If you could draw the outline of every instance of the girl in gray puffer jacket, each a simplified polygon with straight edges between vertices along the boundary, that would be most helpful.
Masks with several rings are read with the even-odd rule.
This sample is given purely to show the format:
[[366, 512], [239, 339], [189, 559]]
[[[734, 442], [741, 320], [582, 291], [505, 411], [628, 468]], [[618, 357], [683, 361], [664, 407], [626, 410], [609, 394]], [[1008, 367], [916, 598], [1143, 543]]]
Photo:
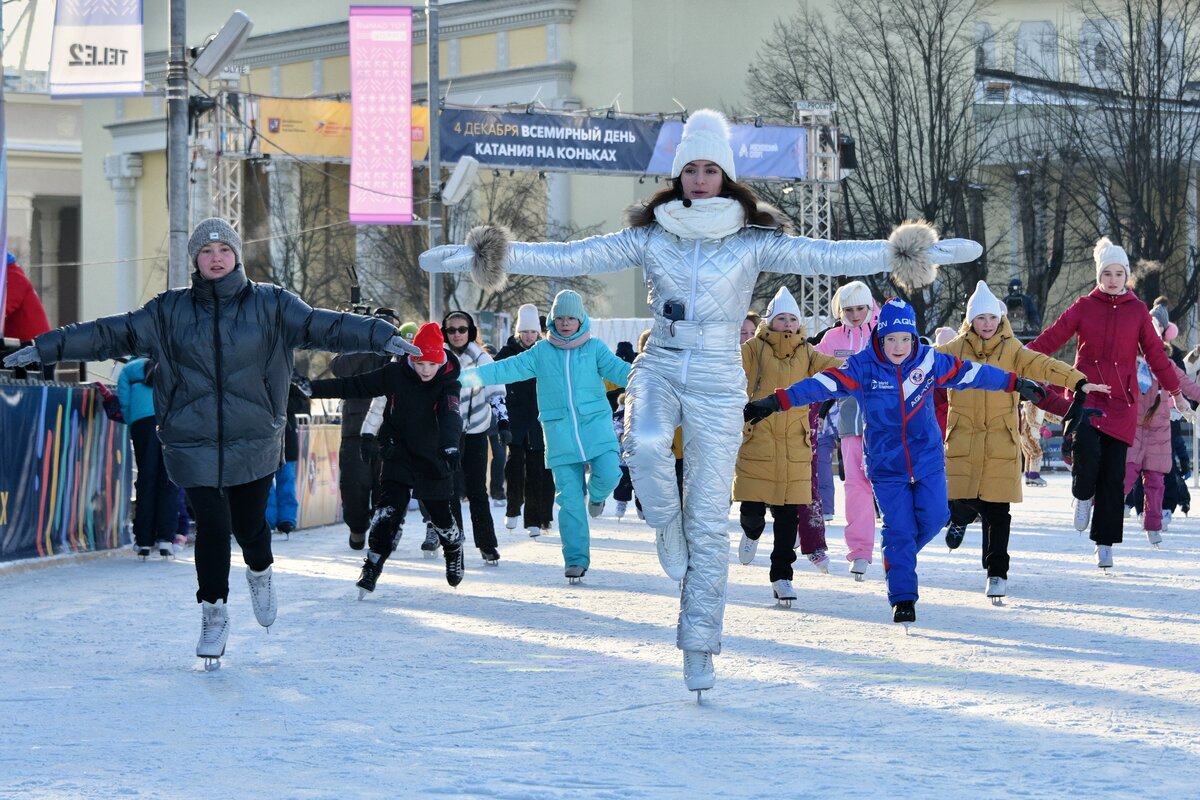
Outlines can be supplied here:
[[135, 311], [59, 328], [39, 336], [34, 344], [5, 360], [50, 363], [66, 360], [96, 361], [131, 355], [147, 357], [159, 363], [154, 403], [167, 471], [173, 483], [185, 489], [196, 515], [195, 561], [204, 621], [196, 655], [206, 659], [206, 667], [216, 667], [228, 636], [227, 600], [231, 533], [242, 548], [256, 618], [264, 627], [273, 624], [276, 611], [270, 533], [264, 514], [273, 475], [283, 462], [287, 401], [295, 349], [320, 349], [343, 352], [410, 352], [414, 349], [385, 321], [312, 308], [284, 288], [249, 281], [240, 261], [241, 238], [228, 223], [214, 217], [198, 224], [189, 241], [189, 254], [195, 269], [191, 287], [165, 291]]

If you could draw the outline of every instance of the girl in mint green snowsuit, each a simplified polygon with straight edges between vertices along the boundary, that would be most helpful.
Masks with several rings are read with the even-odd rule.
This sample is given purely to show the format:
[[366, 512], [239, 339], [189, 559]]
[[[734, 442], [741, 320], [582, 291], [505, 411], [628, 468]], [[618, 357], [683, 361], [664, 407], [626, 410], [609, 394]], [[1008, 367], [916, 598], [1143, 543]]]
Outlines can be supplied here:
[[[574, 291], [564, 290], [555, 297], [550, 314], [552, 319], [548, 337], [520, 355], [464, 371], [460, 379], [463, 386], [496, 385], [536, 378], [539, 413], [546, 444], [546, 466], [552, 470], [555, 482], [559, 530], [568, 577], [582, 576], [574, 567], [586, 570], [590, 566], [588, 514], [599, 516], [606, 499], [620, 480], [619, 448], [612, 424], [612, 414], [602, 378], [624, 387], [627, 381], [631, 365], [616, 357], [602, 341], [590, 338], [590, 321], [584, 309], [582, 298]], [[584, 500], [585, 468], [589, 465], [591, 474]]]

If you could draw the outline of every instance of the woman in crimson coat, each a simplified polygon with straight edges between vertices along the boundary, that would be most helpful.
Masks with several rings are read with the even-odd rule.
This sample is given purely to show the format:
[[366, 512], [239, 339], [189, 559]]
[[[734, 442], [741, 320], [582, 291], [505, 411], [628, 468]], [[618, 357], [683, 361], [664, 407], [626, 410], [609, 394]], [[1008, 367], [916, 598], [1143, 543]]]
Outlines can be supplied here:
[[1112, 545], [1122, 542], [1124, 472], [1127, 450], [1134, 443], [1138, 410], [1137, 360], [1140, 346], [1151, 371], [1179, 411], [1190, 416], [1191, 408], [1181, 396], [1179, 379], [1163, 349], [1145, 304], [1127, 287], [1130, 278], [1129, 261], [1125, 251], [1105, 237], [1098, 241], [1093, 252], [1097, 273], [1097, 287], [1080, 298], [1028, 346], [1033, 350], [1051, 355], [1076, 336], [1077, 350], [1074, 366], [1092, 382], [1110, 385], [1110, 394], [1090, 393], [1084, 406], [1101, 412], [1094, 416], [1085, 415], [1072, 444], [1073, 468], [1072, 492], [1076, 500], [1075, 525], [1080, 532], [1088, 528], [1090, 515], [1091, 538], [1096, 544], [1097, 566], [1106, 569], [1112, 566]]

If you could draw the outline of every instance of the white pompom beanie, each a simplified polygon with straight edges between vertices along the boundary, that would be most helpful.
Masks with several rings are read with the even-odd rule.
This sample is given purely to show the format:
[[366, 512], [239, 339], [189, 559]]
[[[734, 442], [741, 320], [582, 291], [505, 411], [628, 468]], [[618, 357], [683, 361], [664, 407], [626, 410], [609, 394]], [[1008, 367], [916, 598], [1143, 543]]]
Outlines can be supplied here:
[[790, 291], [786, 286], [781, 286], [767, 307], [765, 316], [768, 326], [774, 317], [780, 314], [785, 313], [791, 314], [800, 319], [801, 315], [798, 305]]
[[724, 115], [717, 111], [709, 109], [701, 109], [691, 113], [684, 126], [681, 141], [677, 147], [671, 171], [671, 178], [677, 178], [688, 163], [699, 160], [711, 161], [721, 167], [730, 181], [737, 180], [733, 152], [730, 143], [730, 132], [729, 125]]
[[844, 322], [843, 315], [843, 309], [850, 307], [862, 306], [873, 307], [874, 301], [870, 289], [864, 282], [855, 280], [847, 283], [839, 288], [835, 293], [831, 303], [831, 310], [834, 317], [840, 322]]
[[517, 319], [515, 329], [518, 334], [524, 331], [542, 332], [537, 308], [532, 304], [523, 304], [518, 308]]
[[1113, 243], [1108, 237], [1103, 237], [1097, 241], [1093, 253], [1096, 269], [1097, 284], [1101, 272], [1105, 266], [1114, 265], [1119, 265], [1124, 267], [1127, 279], [1131, 276], [1128, 256], [1122, 247]]
[[977, 282], [976, 289], [967, 302], [966, 319], [970, 322], [982, 314], [992, 314], [998, 317], [1006, 315], [1006, 306], [991, 291], [983, 280]]

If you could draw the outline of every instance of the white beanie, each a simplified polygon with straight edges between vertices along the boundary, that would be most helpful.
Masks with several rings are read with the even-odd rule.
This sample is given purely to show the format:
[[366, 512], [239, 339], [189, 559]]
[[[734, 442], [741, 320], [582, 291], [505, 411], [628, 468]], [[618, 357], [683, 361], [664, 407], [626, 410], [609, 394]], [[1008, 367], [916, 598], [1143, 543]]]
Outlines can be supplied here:
[[1006, 315], [1006, 306], [991, 291], [985, 282], [981, 280], [977, 282], [976, 289], [967, 302], [966, 318], [970, 323], [978, 316], [985, 314], [992, 314], [998, 317]]
[[1107, 237], [1103, 237], [1097, 241], [1093, 252], [1096, 268], [1097, 284], [1101, 272], [1106, 265], [1119, 265], [1124, 267], [1127, 279], [1130, 277], [1129, 259], [1124, 249], [1120, 246], [1115, 244]]
[[528, 331], [541, 332], [541, 325], [537, 308], [532, 304], [523, 304], [518, 308], [516, 327], [515, 329], [518, 334], [524, 331]]
[[801, 318], [799, 307], [789, 289], [785, 286], [781, 286], [768, 305], [765, 316], [768, 326], [773, 318], [779, 314], [786, 313], [794, 315], [799, 319]]
[[841, 322], [843, 309], [850, 307], [862, 306], [871, 307], [874, 302], [870, 289], [864, 282], [855, 280], [841, 286], [835, 293], [831, 303], [831, 309], [834, 317]]
[[671, 178], [677, 178], [689, 162], [700, 160], [706, 160], [717, 164], [731, 181], [737, 180], [733, 153], [730, 143], [730, 130], [727, 120], [720, 112], [709, 109], [700, 109], [690, 115], [684, 126], [681, 140], [677, 147], [671, 171]]

